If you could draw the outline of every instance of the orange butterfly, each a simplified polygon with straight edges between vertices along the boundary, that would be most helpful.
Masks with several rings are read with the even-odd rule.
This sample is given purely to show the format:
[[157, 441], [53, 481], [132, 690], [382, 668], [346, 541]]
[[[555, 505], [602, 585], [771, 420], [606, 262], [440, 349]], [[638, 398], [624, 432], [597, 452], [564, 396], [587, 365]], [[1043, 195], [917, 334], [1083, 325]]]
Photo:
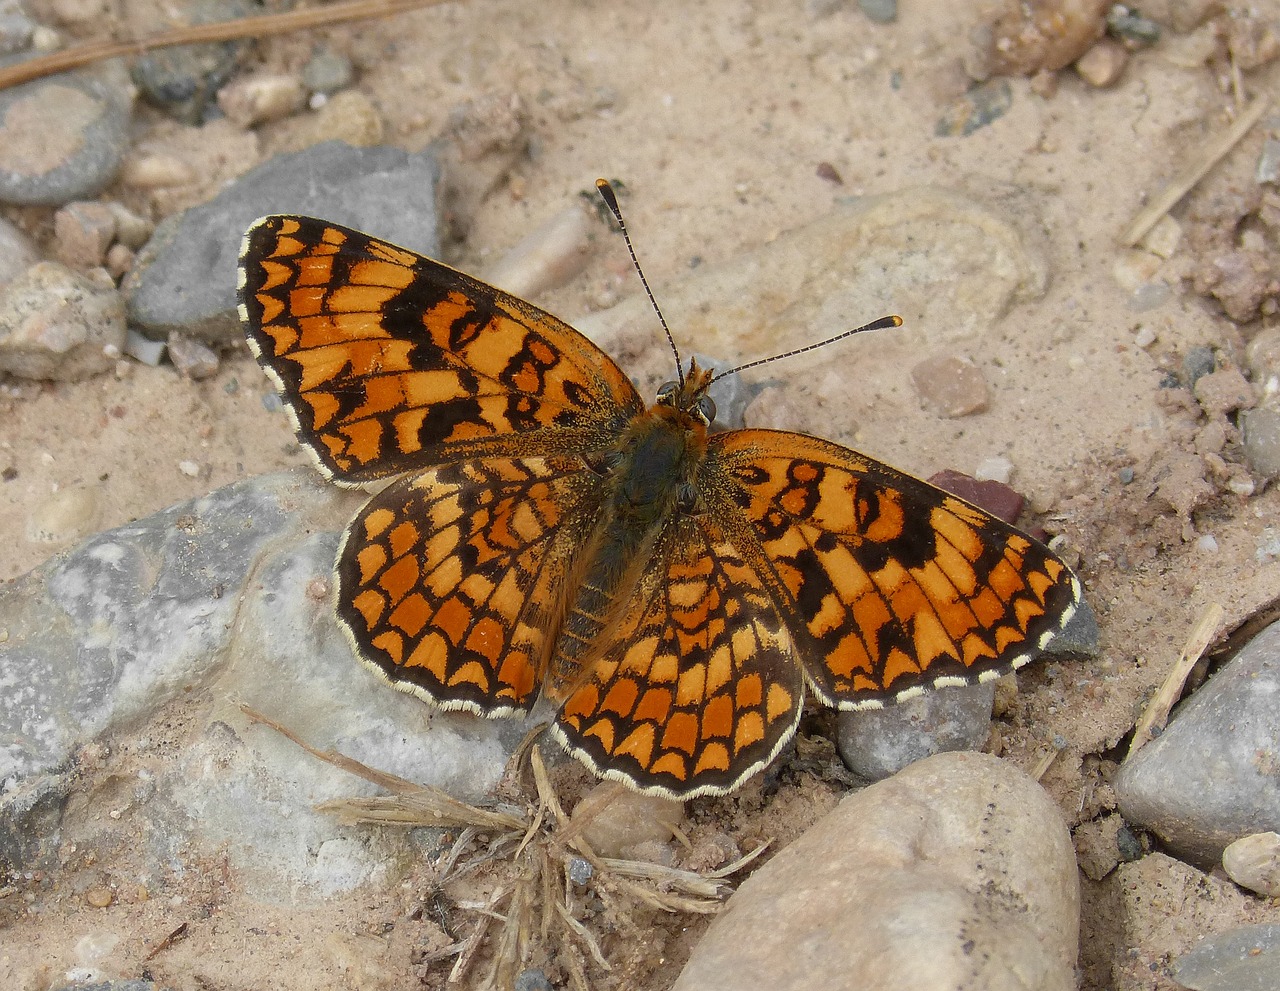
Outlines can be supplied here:
[[1048, 549], [979, 508], [850, 449], [797, 433], [752, 428], [712, 434], [711, 373], [692, 363], [647, 406], [614, 361], [554, 315], [430, 259], [320, 219], [270, 215], [246, 233], [240, 265], [240, 309], [250, 345], [284, 397], [300, 438], [327, 477], [349, 486], [402, 475], [368, 501], [345, 532], [336, 566], [336, 610], [358, 656], [391, 683], [440, 706], [494, 717], [526, 713], [542, 693], [559, 705], [551, 730], [564, 747], [600, 775], [671, 798], [728, 793], [768, 764], [796, 732], [806, 691], [840, 709], [880, 707], [933, 688], [992, 680], [1028, 662], [1073, 616], [1081, 597], [1078, 579]]

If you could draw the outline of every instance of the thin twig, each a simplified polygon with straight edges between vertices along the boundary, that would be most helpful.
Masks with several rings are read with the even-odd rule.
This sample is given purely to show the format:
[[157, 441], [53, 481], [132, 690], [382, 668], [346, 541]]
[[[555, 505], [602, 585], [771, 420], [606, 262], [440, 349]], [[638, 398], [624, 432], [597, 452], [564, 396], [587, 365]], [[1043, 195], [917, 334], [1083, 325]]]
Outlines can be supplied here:
[[1189, 636], [1177, 660], [1136, 724], [1134, 734], [1127, 757], [1130, 758], [1165, 726], [1169, 713], [1181, 694], [1187, 677], [1211, 642], [1225, 614], [1223, 607], [1217, 603], [1211, 603], [1205, 609]]
[[1248, 132], [1264, 114], [1269, 105], [1269, 99], [1264, 95], [1256, 98], [1241, 114], [1225, 133], [1209, 143], [1202, 154], [1184, 171], [1174, 178], [1167, 187], [1139, 212], [1121, 238], [1121, 245], [1131, 247], [1137, 244], [1169, 210], [1173, 208]]
[[352, 0], [315, 9], [298, 10], [207, 24], [185, 26], [134, 40], [87, 42], [8, 66], [0, 69], [0, 89], [116, 57], [141, 54], [153, 49], [193, 43], [212, 43], [290, 33], [354, 20], [388, 16], [445, 2], [445, 0]]

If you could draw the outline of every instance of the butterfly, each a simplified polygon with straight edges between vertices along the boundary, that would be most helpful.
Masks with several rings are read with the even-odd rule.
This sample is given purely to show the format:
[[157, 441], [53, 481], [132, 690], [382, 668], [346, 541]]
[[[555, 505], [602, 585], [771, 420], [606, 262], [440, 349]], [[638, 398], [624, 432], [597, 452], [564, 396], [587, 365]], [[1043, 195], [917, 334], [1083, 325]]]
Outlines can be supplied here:
[[439, 706], [491, 717], [526, 714], [543, 695], [557, 707], [549, 732], [597, 775], [673, 799], [729, 793], [770, 763], [796, 733], [806, 694], [839, 709], [878, 708], [939, 687], [989, 681], [1027, 663], [1069, 622], [1081, 599], [1080, 583], [1048, 548], [971, 504], [844, 446], [803, 434], [758, 428], [712, 433], [711, 373], [692, 361], [647, 404], [613, 360], [578, 331], [532, 304], [419, 254], [336, 224], [300, 216], [267, 216], [245, 234], [239, 273], [239, 308], [251, 348], [280, 391], [300, 439], [327, 478], [347, 487], [394, 479], [369, 499], [344, 532], [335, 568], [336, 614], [358, 657], [392, 684]]

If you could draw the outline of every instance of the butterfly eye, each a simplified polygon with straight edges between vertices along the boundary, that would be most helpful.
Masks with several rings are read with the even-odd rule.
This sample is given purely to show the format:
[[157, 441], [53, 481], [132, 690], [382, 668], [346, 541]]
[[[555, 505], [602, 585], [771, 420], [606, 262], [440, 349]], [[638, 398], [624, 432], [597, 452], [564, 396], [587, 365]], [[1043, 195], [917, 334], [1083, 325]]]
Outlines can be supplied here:
[[669, 403], [669, 402], [679, 390], [679, 383], [672, 381], [665, 383], [658, 388], [656, 396], [659, 402]]
[[704, 395], [698, 399], [696, 406], [696, 414], [709, 426], [715, 419], [717, 412], [716, 406], [713, 400], [708, 396]]

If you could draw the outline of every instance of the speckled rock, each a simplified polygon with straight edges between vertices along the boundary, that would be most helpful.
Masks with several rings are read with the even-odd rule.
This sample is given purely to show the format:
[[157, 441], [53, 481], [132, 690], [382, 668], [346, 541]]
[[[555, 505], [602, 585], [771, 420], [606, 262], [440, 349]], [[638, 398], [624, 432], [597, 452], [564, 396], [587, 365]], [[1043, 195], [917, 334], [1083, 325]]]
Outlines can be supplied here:
[[[339, 532], [361, 498], [325, 484], [309, 469], [243, 482], [93, 538], [0, 589], [0, 681], [9, 704], [0, 707], [0, 863], [29, 870], [56, 863], [60, 843], [93, 834], [95, 843], [138, 845], [140, 882], [149, 883], [205, 856], [222, 856], [254, 884], [256, 897], [283, 902], [347, 889], [378, 877], [413, 854], [412, 839], [401, 831], [374, 834], [348, 830], [312, 808], [325, 799], [373, 792], [372, 785], [311, 758], [270, 729], [250, 722], [237, 705], [243, 701], [323, 748], [334, 747], [368, 764], [475, 800], [495, 784], [524, 726], [435, 711], [386, 685], [358, 664], [334, 617], [328, 591]], [[73, 769], [106, 733], [146, 770], [114, 784], [110, 819], [90, 800], [63, 807]], [[178, 724], [151, 720], [163, 707], [183, 698], [201, 699]]]
[[966, 753], [937, 755], [851, 796], [742, 884], [694, 950], [673, 991], [854, 989], [869, 991], [1070, 991], [1075, 988], [1079, 893], [1071, 840], [1057, 808], [1040, 786], [1014, 767], [987, 755]]
[[124, 302], [109, 279], [91, 279], [55, 262], [38, 262], [0, 290], [0, 370], [23, 377], [74, 381], [110, 370], [122, 352], [126, 335]]

